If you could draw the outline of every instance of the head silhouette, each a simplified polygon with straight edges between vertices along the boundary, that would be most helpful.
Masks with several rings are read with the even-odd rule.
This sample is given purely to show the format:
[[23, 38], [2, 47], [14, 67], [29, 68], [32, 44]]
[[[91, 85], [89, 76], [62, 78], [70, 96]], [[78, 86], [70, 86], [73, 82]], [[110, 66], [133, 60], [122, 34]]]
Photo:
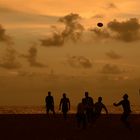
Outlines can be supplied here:
[[66, 93], [63, 93], [63, 98], [66, 98]]
[[88, 92], [85, 92], [85, 97], [88, 97], [89, 93], [88, 95]]
[[126, 94], [124, 94], [123, 99], [126, 100], [128, 99], [128, 95]]
[[51, 96], [51, 92], [49, 90], [48, 95], [49, 96]]
[[98, 102], [102, 102], [102, 97], [98, 97]]

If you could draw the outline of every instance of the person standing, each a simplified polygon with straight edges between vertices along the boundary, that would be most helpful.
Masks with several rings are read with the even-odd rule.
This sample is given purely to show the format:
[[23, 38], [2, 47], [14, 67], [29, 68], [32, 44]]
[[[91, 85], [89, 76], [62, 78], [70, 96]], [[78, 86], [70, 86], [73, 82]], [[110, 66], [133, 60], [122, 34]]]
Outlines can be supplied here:
[[62, 110], [64, 119], [67, 119], [67, 113], [70, 109], [70, 102], [69, 98], [66, 97], [66, 93], [63, 93], [63, 96], [60, 101], [59, 110]]
[[82, 102], [78, 103], [77, 107], [77, 111], [76, 115], [77, 123], [78, 127], [81, 127], [82, 124], [82, 128], [85, 129], [86, 127], [87, 122], [86, 117], [86, 113], [85, 106], [84, 99], [82, 99]]
[[51, 92], [49, 90], [48, 95], [48, 97], [47, 95], [45, 99], [46, 105], [46, 111], [47, 115], [49, 115], [49, 111], [52, 111], [53, 113], [53, 115], [55, 115], [54, 106], [54, 100], [52, 95], [51, 97]]
[[123, 99], [124, 100], [122, 100], [118, 103], [113, 103], [114, 107], [115, 105], [116, 107], [121, 105], [123, 108], [123, 114], [121, 116], [121, 120], [125, 125], [127, 128], [131, 128], [130, 125], [129, 121], [128, 123], [128, 118], [131, 112], [130, 101], [128, 99], [128, 95], [126, 94], [124, 94]]
[[102, 102], [102, 97], [98, 97], [98, 102], [96, 102], [94, 106], [95, 110], [95, 119], [98, 119], [100, 116], [103, 108], [105, 111], [107, 115], [108, 113], [108, 111], [106, 107]]
[[83, 98], [83, 101], [85, 106], [87, 119], [88, 122], [91, 122], [93, 118], [94, 113], [93, 110], [94, 105], [92, 97], [89, 97], [89, 93], [87, 92], [85, 92], [85, 98]]

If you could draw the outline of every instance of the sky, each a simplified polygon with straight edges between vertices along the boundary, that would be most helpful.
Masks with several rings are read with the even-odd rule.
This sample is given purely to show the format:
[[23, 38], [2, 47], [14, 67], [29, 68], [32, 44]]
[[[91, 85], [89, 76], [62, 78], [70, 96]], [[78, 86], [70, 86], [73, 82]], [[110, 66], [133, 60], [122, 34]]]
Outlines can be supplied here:
[[[140, 96], [139, 92], [140, 84], [140, 12], [139, 5], [140, 7], [140, 0], [99, 0], [58, 0], [10, 0], [0, 0], [0, 106], [10, 105], [43, 105], [45, 96], [46, 96], [48, 91], [51, 91], [57, 105], [61, 99], [62, 93], [66, 93], [70, 99], [72, 104], [75, 105], [84, 97], [84, 92], [88, 90], [90, 97], [91, 95], [96, 103], [98, 96], [102, 96], [105, 104], [111, 105], [115, 102], [120, 100], [125, 92], [129, 95], [131, 103], [134, 105], [140, 105]], [[98, 27], [97, 25], [98, 21], [103, 23], [103, 27]]]

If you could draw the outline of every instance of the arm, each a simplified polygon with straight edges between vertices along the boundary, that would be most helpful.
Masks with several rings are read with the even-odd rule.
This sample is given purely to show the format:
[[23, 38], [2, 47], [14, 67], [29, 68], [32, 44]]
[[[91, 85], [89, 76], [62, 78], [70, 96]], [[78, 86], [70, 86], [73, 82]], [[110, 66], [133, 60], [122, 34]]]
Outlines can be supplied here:
[[108, 111], [105, 105], [103, 105], [103, 107], [106, 112], [107, 115], [108, 113]]
[[118, 106], [122, 105], [122, 101], [118, 102], [120, 103], [113, 103], [114, 106]]

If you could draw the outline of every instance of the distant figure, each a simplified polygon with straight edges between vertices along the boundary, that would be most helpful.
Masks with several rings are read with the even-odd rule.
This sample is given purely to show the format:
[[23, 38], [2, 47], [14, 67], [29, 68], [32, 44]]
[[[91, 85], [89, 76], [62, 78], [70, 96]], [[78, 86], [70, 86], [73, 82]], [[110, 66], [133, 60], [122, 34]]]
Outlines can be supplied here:
[[82, 102], [79, 103], [77, 107], [77, 111], [76, 116], [78, 127], [81, 127], [81, 123], [82, 125], [83, 130], [85, 127], [86, 129], [86, 110], [84, 101], [86, 100], [82, 99]]
[[70, 102], [68, 97], [67, 99], [65, 92], [63, 95], [63, 99], [62, 97], [61, 99], [59, 107], [59, 110], [62, 110], [64, 118], [67, 119], [67, 113], [69, 109], [70, 111]]
[[52, 95], [51, 97], [51, 92], [49, 90], [48, 95], [48, 97], [47, 95], [45, 99], [46, 105], [46, 112], [49, 116], [49, 111], [52, 111], [53, 113], [53, 115], [55, 115], [54, 106], [54, 100]]
[[93, 109], [94, 105], [92, 97], [89, 97], [89, 93], [87, 92], [85, 92], [85, 98], [83, 98], [83, 101], [85, 106], [88, 123], [89, 122], [93, 119], [93, 112], [94, 114]]
[[118, 106], [122, 105], [123, 109], [123, 113], [121, 117], [121, 121], [124, 123], [127, 128], [130, 128], [130, 125], [128, 121], [128, 118], [131, 112], [130, 103], [128, 99], [128, 95], [126, 93], [123, 97], [123, 101], [122, 99], [119, 103], [115, 103], [112, 105], [117, 106]]
[[108, 113], [108, 111], [106, 107], [102, 102], [102, 97], [99, 97], [98, 99], [98, 103], [97, 101], [94, 106], [95, 110], [95, 119], [98, 119], [100, 117], [102, 109], [104, 109], [107, 115]]

